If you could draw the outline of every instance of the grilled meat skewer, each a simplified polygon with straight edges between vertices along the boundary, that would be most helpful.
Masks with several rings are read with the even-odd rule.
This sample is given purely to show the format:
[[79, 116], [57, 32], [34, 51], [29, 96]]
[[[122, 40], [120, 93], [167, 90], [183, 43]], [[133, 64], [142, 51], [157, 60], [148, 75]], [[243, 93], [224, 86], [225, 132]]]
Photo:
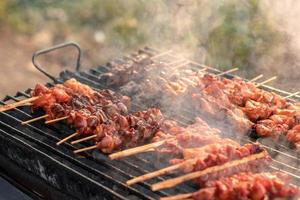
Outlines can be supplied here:
[[112, 159], [116, 159], [139, 153], [143, 152], [150, 148], [154, 148], [159, 153], [175, 157], [182, 154], [182, 150], [185, 148], [199, 147], [208, 144], [221, 140], [219, 135], [220, 131], [218, 129], [210, 128], [204, 121], [199, 118], [198, 117], [194, 123], [186, 127], [182, 127], [177, 125], [177, 123], [171, 120], [164, 120], [161, 124], [160, 130], [154, 134], [152, 139], [152, 143], [134, 148], [115, 153], [108, 156]]
[[161, 200], [183, 200], [187, 199], [200, 200], [234, 200], [239, 199], [256, 200], [271, 199], [269, 200], [282, 199], [294, 199], [299, 193], [299, 189], [295, 185], [291, 184], [289, 178], [284, 174], [280, 172], [264, 173], [256, 173], [244, 172], [232, 176], [219, 179], [220, 180], [209, 181], [205, 184], [204, 188], [202, 188], [196, 192], [187, 194], [182, 194], [174, 196], [161, 198]]
[[289, 183], [285, 174], [277, 172], [278, 173], [260, 173], [256, 174], [248, 173], [242, 173], [234, 175], [230, 177], [222, 178], [220, 180], [212, 181], [208, 181], [205, 185], [206, 187], [193, 194], [193, 200], [204, 200], [211, 199], [209, 200], [226, 199], [230, 200], [239, 199], [243, 199], [260, 200], [268, 198], [268, 199], [283, 198], [291, 198], [296, 196], [298, 191], [297, 187]]
[[262, 151], [262, 152], [254, 154], [244, 157], [240, 159], [227, 162], [222, 165], [213, 166], [205, 169], [201, 171], [197, 171], [193, 172], [174, 178], [163, 181], [152, 185], [151, 188], [155, 191], [163, 189], [170, 188], [190, 180], [194, 180], [197, 183], [202, 184], [209, 180], [216, 180], [222, 177], [226, 176], [230, 176], [237, 173], [241, 172], [254, 171], [259, 171], [265, 167], [266, 167], [269, 162], [270, 158], [266, 151]]
[[[52, 91], [38, 85], [32, 94], [41, 96], [36, 103], [34, 101], [34, 107], [41, 106], [48, 112], [50, 117], [64, 116], [69, 115], [67, 122], [73, 126], [74, 126], [78, 133], [91, 135], [96, 134], [97, 136], [98, 148], [107, 153], [115, 149], [127, 146], [127, 147], [142, 144], [148, 139], [157, 131], [162, 115], [158, 109], [152, 109], [142, 112], [138, 112], [125, 116], [119, 106], [124, 107], [124, 105], [115, 100], [118, 99], [110, 94], [112, 93], [105, 93], [106, 91], [95, 92], [81, 84], [77, 87], [75, 80], [63, 83], [72, 88], [72, 90], [67, 90], [70, 95], [73, 90], [77, 92], [88, 91], [86, 96], [82, 98], [75, 95], [69, 97], [68, 101], [64, 101], [64, 104], [58, 104], [63, 101], [56, 101], [59, 103], [54, 103], [55, 97], [50, 96]], [[54, 101], [44, 101], [46, 97], [52, 97]], [[57, 87], [65, 89], [64, 86], [57, 86]]]
[[264, 150], [257, 144], [246, 144], [242, 146], [233, 141], [229, 139], [224, 139], [217, 142], [200, 147], [196, 148], [189, 148], [183, 149], [182, 154], [182, 158], [176, 158], [169, 161], [172, 165], [162, 169], [140, 176], [127, 181], [127, 184], [131, 185], [138, 182], [145, 181], [145, 180], [177, 170], [179, 170], [185, 173], [189, 173], [197, 171], [201, 171], [214, 166], [221, 165], [227, 162], [244, 158], [245, 157], [262, 152]]

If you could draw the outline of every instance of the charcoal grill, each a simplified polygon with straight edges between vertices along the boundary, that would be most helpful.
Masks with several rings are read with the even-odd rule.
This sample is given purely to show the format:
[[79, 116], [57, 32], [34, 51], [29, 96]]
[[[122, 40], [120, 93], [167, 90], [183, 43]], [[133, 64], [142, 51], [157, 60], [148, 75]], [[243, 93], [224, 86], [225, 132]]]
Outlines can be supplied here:
[[[34, 122], [25, 126], [21, 125], [21, 121], [34, 117], [42, 115], [42, 112], [31, 113], [28, 107], [20, 107], [15, 109], [0, 113], [0, 156], [1, 160], [0, 167], [3, 174], [16, 182], [14, 185], [28, 194], [33, 198], [44, 199], [156, 199], [160, 197], [195, 191], [195, 187], [191, 184], [187, 183], [174, 188], [156, 192], [151, 191], [150, 187], [151, 183], [163, 180], [173, 175], [162, 176], [146, 182], [137, 184], [131, 187], [126, 186], [125, 181], [134, 177], [157, 169], [164, 162], [149, 152], [115, 161], [108, 160], [107, 156], [97, 151], [82, 153], [80, 157], [73, 154], [73, 150], [84, 147], [89, 144], [88, 142], [76, 145], [68, 143], [56, 147], [56, 142], [75, 131], [62, 123], [57, 123], [51, 127], [39, 122]], [[52, 81], [46, 85], [50, 87], [56, 83], [60, 83], [68, 79], [73, 78], [96, 89], [108, 88], [99, 77], [110, 68], [109, 64], [99, 66], [86, 71], [80, 71], [81, 49], [76, 43], [67, 43], [34, 53], [33, 64]], [[59, 77], [55, 78], [36, 62], [36, 58], [51, 51], [70, 46], [75, 47], [78, 51], [76, 71], [65, 70], [60, 73]], [[274, 161], [271, 166], [272, 169], [281, 170], [292, 176], [294, 184], [300, 185], [299, 155], [284, 144], [275, 144], [271, 141], [261, 141], [273, 157]], [[207, 67], [209, 73], [222, 73], [217, 69], [208, 67], [193, 61], [179, 58], [170, 51], [161, 51], [146, 47], [134, 54], [147, 54], [156, 62], [164, 62], [169, 64], [180, 63], [184, 66], [197, 70]], [[5, 104], [18, 101], [29, 97], [29, 90], [22, 92], [18, 92], [13, 96], [7, 95], [0, 103]], [[292, 93], [264, 85], [263, 89], [287, 96]], [[180, 116], [174, 115], [169, 116], [182, 123], [186, 122], [189, 115]], [[123, 63], [131, 59], [131, 55], [114, 60]], [[242, 142], [254, 142], [250, 137], [244, 137]], [[300, 96], [296, 95], [290, 101], [299, 100]], [[228, 78], [232, 78], [232, 74], [223, 74]], [[144, 105], [138, 104], [135, 108], [142, 108]], [[117, 91], [119, 88], [109, 88]]]

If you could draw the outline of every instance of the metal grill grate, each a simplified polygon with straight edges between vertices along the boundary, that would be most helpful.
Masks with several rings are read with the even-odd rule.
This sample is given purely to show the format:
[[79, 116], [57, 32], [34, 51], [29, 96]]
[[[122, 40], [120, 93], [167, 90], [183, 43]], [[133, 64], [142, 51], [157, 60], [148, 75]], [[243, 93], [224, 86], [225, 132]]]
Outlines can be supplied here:
[[[263, 140], [259, 142], [263, 145], [269, 152], [273, 157], [273, 162], [270, 169], [280, 170], [290, 175], [294, 178], [294, 183], [300, 186], [300, 168], [299, 170], [300, 162], [300, 154], [293, 150], [285, 143], [280, 143], [276, 144], [272, 139], [268, 140]], [[143, 49], [139, 50], [140, 53], [144, 53], [150, 56], [159, 62], [163, 62], [169, 65], [176, 63], [183, 63], [179, 65], [182, 69], [185, 67], [197, 71], [204, 68], [208, 68], [207, 72], [209, 73], [218, 74], [223, 72], [220, 70], [200, 64], [196, 62], [187, 60], [183, 60], [182, 58], [178, 58], [169, 51], [161, 52], [157, 50], [150, 48], [146, 47]], [[101, 74], [110, 70], [110, 65], [108, 64], [106, 65], [102, 65], [96, 68], [83, 72], [73, 73], [69, 71], [66, 71], [61, 74], [62, 81], [70, 78], [74, 78], [94, 87], [103, 89], [107, 87], [103, 82], [100, 77]], [[194, 115], [187, 110], [185, 111], [188, 113], [179, 116], [175, 114], [168, 117], [172, 118], [181, 124], [185, 125], [187, 124], [183, 122], [189, 122], [193, 120], [189, 117]], [[263, 85], [261, 88], [268, 91], [271, 91], [283, 96], [288, 96], [292, 94], [292, 93], [279, 89], [267, 85]], [[125, 63], [133, 58], [130, 56], [125, 56], [122, 58], [116, 59], [115, 62]], [[250, 142], [254, 142], [254, 140], [248, 137], [244, 137], [239, 140], [244, 143]], [[299, 100], [300, 96], [296, 95], [291, 98], [288, 98], [289, 101]], [[135, 105], [139, 110], [144, 109], [145, 105], [143, 107], [142, 103], [138, 103], [138, 105]], [[231, 78], [234, 76], [231, 74], [223, 74], [223, 76], [227, 78]], [[119, 88], [108, 88], [117, 91]], [[146, 105], [147, 108], [150, 105]]]
[[[129, 187], [124, 184], [125, 181], [136, 176], [153, 171], [165, 163], [151, 153], [147, 153], [130, 157], [117, 161], [110, 161], [107, 156], [97, 151], [83, 153], [83, 157], [77, 157], [72, 153], [75, 149], [90, 145], [88, 142], [76, 145], [71, 145], [70, 142], [60, 146], [56, 146], [57, 141], [73, 132], [67, 125], [60, 123], [50, 126], [46, 126], [42, 123], [36, 122], [23, 126], [20, 122], [32, 117], [42, 115], [42, 112], [31, 113], [28, 107], [21, 107], [0, 114], [0, 143], [0, 155], [4, 162], [1, 162], [0, 167], [13, 170], [9, 173], [17, 175], [26, 174], [24, 184], [34, 190], [39, 191], [42, 198], [93, 199], [157, 199], [162, 196], [166, 196], [194, 191], [195, 187], [191, 184], [184, 184], [174, 188], [156, 192], [150, 191], [150, 184], [155, 182], [164, 180], [173, 175], [162, 176], [152, 180]], [[281, 144], [275, 145], [270, 141], [264, 144], [274, 159], [271, 169], [280, 169], [292, 176], [295, 184], [300, 185], [299, 155], [288, 147]], [[60, 77], [55, 81], [60, 82], [70, 78], [75, 78], [79, 81], [97, 89], [107, 88], [99, 77], [103, 73], [110, 70], [110, 65], [104, 65], [83, 72], [81, 71], [76, 72], [66, 71], [61, 72]], [[150, 56], [154, 60], [182, 67], [187, 67], [196, 70], [207, 67], [209, 73], [221, 73], [219, 70], [199, 64], [195, 62], [176, 57], [171, 51], [161, 52], [147, 47], [140, 50], [139, 53], [144, 53]], [[28, 91], [24, 92], [19, 92], [14, 96], [7, 96], [0, 103], [5, 104], [18, 101], [29, 97]], [[269, 86], [263, 86], [263, 89], [275, 92], [284, 96], [292, 94]], [[187, 117], [192, 115], [188, 114], [183, 116], [172, 115], [178, 122], [183, 123], [192, 120]], [[133, 58], [130, 56], [126, 56], [115, 61], [123, 63]], [[247, 137], [241, 139], [244, 142], [253, 142]], [[141, 109], [145, 107], [140, 104], [134, 107]], [[224, 74], [225, 77], [232, 78], [231, 74]], [[293, 99], [299, 100], [300, 96], [294, 96]], [[110, 89], [118, 90], [118, 88], [108, 88]], [[48, 86], [54, 85], [48, 82]], [[48, 190], [55, 191], [50, 193]]]

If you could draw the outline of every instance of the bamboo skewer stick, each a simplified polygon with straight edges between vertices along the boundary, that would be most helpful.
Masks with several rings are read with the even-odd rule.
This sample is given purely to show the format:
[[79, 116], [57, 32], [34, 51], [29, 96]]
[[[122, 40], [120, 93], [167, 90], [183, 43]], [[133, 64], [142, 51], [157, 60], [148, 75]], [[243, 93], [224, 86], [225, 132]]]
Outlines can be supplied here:
[[155, 150], [156, 149], [152, 148], [145, 151], [146, 152], [154, 152]]
[[67, 119], [69, 116], [65, 116], [63, 117], [62, 117], [51, 120], [46, 121], [45, 124], [49, 124], [63, 120]]
[[[97, 145], [92, 145], [94, 146], [87, 147], [73, 151], [73, 153], [77, 154], [78, 153], [85, 151], [92, 150], [93, 149], [97, 149]], [[152, 148], [150, 149], [148, 149], [143, 152], [151, 152], [155, 150]]]
[[187, 60], [183, 59], [179, 59], [168, 63], [165, 63], [170, 66], [173, 65], [174, 65], [174, 67], [178, 65], [184, 64], [187, 63]]
[[[170, 77], [176, 73], [176, 69], [180, 68], [181, 67], [189, 64], [191, 62], [189, 61], [185, 61], [187, 62], [180, 63], [173, 66], [171, 67], [175, 70], [167, 75], [169, 76], [167, 77]], [[170, 65], [170, 63], [167, 64]]]
[[18, 102], [13, 103], [1, 106], [0, 108], [0, 112], [2, 112], [12, 109], [17, 108], [15, 107], [26, 105], [26, 104], [31, 102], [39, 98], [40, 97], [30, 97], [32, 98], [25, 99]]
[[186, 200], [188, 198], [193, 197], [191, 196], [195, 193], [188, 193], [186, 194], [181, 194], [173, 196], [165, 197], [160, 198], [160, 200]]
[[230, 69], [226, 71], [220, 73], [215, 76], [221, 76], [231, 72], [234, 72], [240, 69], [238, 68], [234, 68]]
[[58, 145], [59, 145], [63, 143], [76, 136], [80, 134], [76, 132], [64, 138], [55, 144]]
[[173, 171], [180, 168], [181, 167], [186, 164], [191, 164], [197, 160], [195, 159], [189, 159], [187, 160], [182, 162], [178, 164], [172, 165], [156, 171], [148, 173], [138, 177], [136, 177], [132, 179], [127, 181], [126, 184], [129, 185], [129, 186], [134, 184], [140, 182], [165, 174]]
[[285, 99], [290, 98], [299, 94], [300, 92], [298, 91], [296, 92], [291, 94], [284, 97]]
[[153, 143], [152, 143], [145, 145], [129, 149], [115, 153], [109, 155], [109, 157], [111, 160], [118, 159], [120, 158], [129, 156], [135, 154], [144, 152], [149, 149], [154, 148], [156, 148], [164, 144], [164, 143], [169, 140], [164, 140], [160, 141], [157, 142]]
[[248, 82], [254, 82], [259, 79], [263, 77], [265, 75], [261, 74], [249, 80]]
[[256, 87], [259, 87], [263, 85], [276, 79], [277, 79], [277, 76], [274, 76], [262, 82], [257, 84]]
[[205, 67], [197, 71], [197, 73], [205, 72], [207, 69], [207, 67]]
[[41, 119], [47, 118], [49, 115], [47, 114], [39, 117], [38, 117], [25, 121], [21, 122], [22, 125], [28, 124], [32, 122], [37, 121]]
[[92, 145], [94, 146], [87, 147], [73, 151], [75, 154], [86, 151], [90, 150], [97, 149], [97, 145]]
[[87, 137], [76, 140], [71, 142], [71, 144], [75, 144], [88, 140], [92, 139], [97, 137], [96, 133], [95, 135], [91, 135]]
[[163, 52], [162, 52], [151, 57], [149, 58], [153, 59], [166, 55], [171, 53], [172, 51], [173, 50], [168, 50]]
[[229, 168], [233, 167], [255, 160], [265, 157], [268, 155], [266, 151], [263, 151], [263, 152], [245, 157], [239, 160], [235, 160], [224, 164], [223, 165], [211, 167], [201, 171], [198, 171], [186, 174], [182, 176], [157, 183], [152, 185], [151, 188], [154, 191], [173, 187], [184, 182], [212, 173], [213, 173]]
[[172, 66], [176, 69], [182, 67], [180, 66], [184, 66], [187, 65], [191, 62], [187, 61], [182, 63], [177, 64], [174, 66]]

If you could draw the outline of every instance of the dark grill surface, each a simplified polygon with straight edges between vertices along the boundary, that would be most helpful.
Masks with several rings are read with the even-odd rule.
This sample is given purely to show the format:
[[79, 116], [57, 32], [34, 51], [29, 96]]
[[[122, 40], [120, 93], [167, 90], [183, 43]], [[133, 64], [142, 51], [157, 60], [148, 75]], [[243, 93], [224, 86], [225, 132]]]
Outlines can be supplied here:
[[[157, 192], [151, 192], [150, 187], [151, 183], [163, 180], [173, 175], [160, 177], [143, 183], [137, 184], [131, 187], [126, 186], [125, 181], [136, 176], [152, 171], [163, 165], [164, 161], [159, 159], [154, 153], [145, 153], [137, 156], [133, 156], [117, 161], [110, 161], [107, 156], [97, 151], [83, 153], [82, 156], [75, 156], [72, 151], [92, 144], [86, 142], [75, 146], [67, 143], [56, 147], [56, 142], [75, 132], [63, 123], [58, 123], [47, 127], [43, 122], [39, 121], [25, 126], [21, 125], [21, 121], [42, 115], [42, 112], [31, 113], [28, 107], [21, 107], [16, 109], [0, 113], [0, 147], [1, 167], [8, 175], [13, 177], [40, 198], [55, 199], [157, 199], [162, 196], [166, 196], [195, 191], [195, 187], [191, 184], [183, 184], [178, 187]], [[300, 185], [300, 173], [299, 168], [300, 160], [297, 153], [292, 150], [284, 143], [275, 144], [272, 140], [263, 140], [262, 143], [268, 149], [274, 160], [271, 167], [273, 169], [279, 169], [291, 175], [295, 184]], [[97, 89], [107, 88], [103, 83], [99, 77], [104, 72], [109, 70], [110, 65], [104, 65], [82, 72], [63, 71], [57, 80], [61, 82], [70, 78], [75, 78], [79, 81]], [[161, 53], [159, 51], [146, 47], [138, 52], [143, 53], [153, 56], [157, 55], [155, 60], [167, 63], [182, 63], [187, 67], [198, 70], [204, 67], [204, 66], [191, 61], [183, 60], [177, 58], [169, 52]], [[1, 104], [11, 103], [29, 97], [28, 91], [24, 92], [19, 92], [14, 96], [6, 96]], [[171, 117], [182, 123], [192, 121], [187, 117], [191, 115], [188, 113], [180, 117], [175, 114], [170, 114]], [[271, 87], [265, 86], [263, 88], [267, 90], [272, 91], [284, 96], [291, 94]], [[128, 56], [118, 59], [118, 62], [126, 62], [131, 56]], [[209, 67], [208, 72], [214, 73], [218, 73], [221, 71]], [[243, 142], [252, 142], [253, 140], [248, 137], [242, 139]], [[145, 108], [145, 105], [133, 105], [137, 109]], [[119, 88], [108, 88], [117, 91]], [[231, 75], [225, 74], [226, 77], [231, 78]], [[293, 98], [300, 99], [299, 95]], [[48, 83], [48, 87], [54, 84]]]

